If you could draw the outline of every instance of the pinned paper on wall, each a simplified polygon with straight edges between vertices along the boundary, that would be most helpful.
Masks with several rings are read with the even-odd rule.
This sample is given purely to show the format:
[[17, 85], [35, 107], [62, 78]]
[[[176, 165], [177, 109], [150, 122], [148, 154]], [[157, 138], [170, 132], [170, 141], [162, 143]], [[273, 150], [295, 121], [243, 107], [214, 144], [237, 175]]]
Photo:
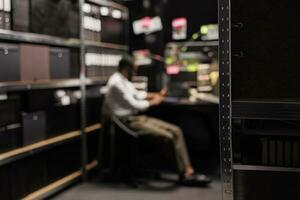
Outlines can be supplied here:
[[136, 65], [139, 66], [149, 65], [152, 64], [151, 54], [149, 50], [145, 49], [141, 50], [137, 50], [133, 52], [133, 54], [135, 62]]
[[185, 18], [177, 18], [172, 21], [172, 27], [173, 31], [172, 34], [172, 38], [175, 40], [182, 40], [187, 38], [187, 19]]
[[163, 27], [162, 22], [160, 17], [157, 16], [152, 18], [150, 17], [145, 17], [139, 20], [134, 21], [133, 24], [133, 28], [134, 32], [136, 35], [143, 34], [149, 34], [160, 31], [164, 28]]

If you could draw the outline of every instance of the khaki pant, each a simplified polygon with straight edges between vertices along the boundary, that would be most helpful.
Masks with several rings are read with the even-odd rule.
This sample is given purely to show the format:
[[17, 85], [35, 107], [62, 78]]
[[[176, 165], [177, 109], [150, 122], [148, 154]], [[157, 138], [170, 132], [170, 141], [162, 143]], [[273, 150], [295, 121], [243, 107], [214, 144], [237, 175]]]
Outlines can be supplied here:
[[190, 160], [187, 149], [184, 137], [182, 132], [180, 128], [174, 125], [164, 121], [158, 119], [145, 116], [132, 116], [134, 117], [130, 117], [128, 123], [129, 127], [137, 131], [139, 134], [144, 135], [149, 135], [161, 137], [169, 139], [173, 141], [174, 147], [174, 148], [176, 152], [177, 163], [180, 170], [183, 171], [186, 166], [191, 166]]

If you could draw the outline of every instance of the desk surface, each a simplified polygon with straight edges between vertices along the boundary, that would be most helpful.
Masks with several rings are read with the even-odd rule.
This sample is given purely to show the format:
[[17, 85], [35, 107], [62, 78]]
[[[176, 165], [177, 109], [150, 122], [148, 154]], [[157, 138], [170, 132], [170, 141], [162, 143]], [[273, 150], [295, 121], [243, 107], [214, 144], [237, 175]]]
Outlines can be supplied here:
[[176, 105], [218, 105], [218, 103], [209, 101], [201, 100], [191, 101], [190, 99], [186, 98], [169, 97], [166, 97], [166, 98], [163, 103], [163, 104], [167, 105], [165, 104]]

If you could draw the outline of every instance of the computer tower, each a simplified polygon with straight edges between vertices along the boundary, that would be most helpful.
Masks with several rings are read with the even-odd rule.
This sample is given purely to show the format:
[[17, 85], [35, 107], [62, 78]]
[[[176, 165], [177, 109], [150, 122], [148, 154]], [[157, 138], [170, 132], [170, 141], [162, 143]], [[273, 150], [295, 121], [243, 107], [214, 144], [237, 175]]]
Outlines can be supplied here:
[[29, 32], [30, 24], [30, 15], [29, 17], [30, 9], [30, 1], [28, 0], [21, 0], [23, 1], [17, 0], [12, 0], [12, 20], [13, 22], [12, 29], [16, 31], [20, 31]]
[[41, 111], [40, 112], [30, 113], [25, 113], [24, 112], [22, 121], [23, 131], [23, 144], [24, 146], [28, 145], [44, 140], [46, 137], [46, 117], [45, 112]]
[[0, 58], [2, 65], [1, 63], [0, 72], [0, 81], [19, 81], [20, 79], [20, 50], [18, 45], [1, 43], [3, 44], [0, 44]]
[[20, 57], [21, 75], [21, 79], [22, 81], [33, 80], [49, 80], [50, 78], [50, 71], [49, 66], [50, 60], [49, 51], [49, 47], [40, 45], [20, 44]]
[[70, 59], [70, 50], [66, 48], [50, 48], [50, 75], [51, 79], [64, 79], [71, 78]]

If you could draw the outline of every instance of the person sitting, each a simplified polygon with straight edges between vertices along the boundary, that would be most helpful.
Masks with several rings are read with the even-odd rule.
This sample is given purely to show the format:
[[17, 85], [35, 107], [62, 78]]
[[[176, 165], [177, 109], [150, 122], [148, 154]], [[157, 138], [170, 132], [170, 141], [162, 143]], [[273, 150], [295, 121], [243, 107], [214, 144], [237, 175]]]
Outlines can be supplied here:
[[130, 56], [126, 55], [119, 61], [118, 71], [113, 74], [109, 79], [107, 85], [107, 92], [105, 96], [105, 104], [113, 114], [122, 120], [130, 128], [134, 130], [139, 134], [157, 136], [156, 138], [167, 138], [173, 141], [175, 151], [178, 163], [178, 168], [181, 172], [180, 181], [187, 185], [193, 182], [208, 184], [210, 180], [206, 175], [197, 175], [191, 164], [183, 133], [179, 127], [161, 120], [143, 115], [139, 115], [139, 112], [147, 110], [147, 109], [152, 106], [158, 105], [164, 101], [165, 90], [158, 93], [149, 93], [136, 90], [131, 80], [135, 73], [137, 68], [134, 64], [133, 60]]

